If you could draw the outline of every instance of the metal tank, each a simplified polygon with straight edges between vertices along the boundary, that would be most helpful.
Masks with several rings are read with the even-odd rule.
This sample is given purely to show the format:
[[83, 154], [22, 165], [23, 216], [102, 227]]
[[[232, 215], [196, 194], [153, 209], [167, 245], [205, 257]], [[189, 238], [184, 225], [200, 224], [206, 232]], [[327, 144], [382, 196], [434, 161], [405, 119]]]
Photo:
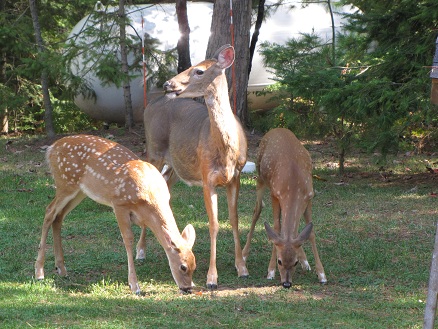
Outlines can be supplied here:
[[[297, 37], [301, 32], [309, 33], [313, 31], [324, 39], [331, 40], [331, 19], [329, 14], [323, 6], [315, 4], [310, 4], [303, 9], [298, 1], [289, 1], [287, 5], [280, 8], [263, 23], [259, 37], [259, 43], [266, 41], [282, 44], [292, 37]], [[72, 62], [71, 67], [72, 73], [85, 79], [90, 87], [92, 96], [83, 94], [77, 95], [74, 100], [76, 105], [90, 117], [110, 123], [124, 123], [125, 117], [123, 90], [114, 84], [105, 84], [96, 75], [93, 69], [100, 57], [85, 59], [82, 55], [78, 55]], [[173, 4], [145, 5], [126, 6], [125, 11], [130, 20], [130, 24], [126, 29], [127, 35], [139, 42], [144, 34], [159, 40], [158, 48], [163, 51], [167, 51], [176, 47], [179, 36], [179, 31], [174, 3]], [[191, 32], [190, 37], [190, 47], [192, 63], [198, 63], [205, 58], [206, 51], [210, 30], [213, 4], [205, 2], [187, 2], [188, 15]], [[250, 109], [268, 109], [276, 105], [268, 101], [269, 97], [257, 96], [254, 93], [273, 83], [272, 74], [267, 71], [263, 64], [261, 56], [257, 50], [254, 55], [252, 70], [249, 80], [248, 91]], [[69, 41], [74, 43], [93, 44], [93, 37], [85, 33], [89, 27], [107, 29], [109, 35], [118, 33], [118, 27], [116, 22], [108, 22], [104, 23], [95, 19], [91, 14], [81, 20], [72, 30], [69, 36]], [[131, 54], [128, 59], [136, 68], [132, 73], [137, 76], [130, 81], [134, 120], [142, 123], [144, 102], [142, 62], [133, 63], [135, 57]], [[152, 85], [148, 85], [147, 100], [151, 100], [163, 93], [162, 89]], [[118, 43], [102, 45], [98, 52], [113, 52], [119, 56]], [[117, 12], [118, 7], [109, 7], [105, 8], [98, 2], [95, 7], [95, 11], [106, 10], [107, 14]], [[338, 30], [342, 24], [342, 16], [337, 14], [335, 18], [335, 25]], [[289, 10], [291, 4], [295, 5], [295, 9]], [[273, 2], [268, 0], [266, 4]]]

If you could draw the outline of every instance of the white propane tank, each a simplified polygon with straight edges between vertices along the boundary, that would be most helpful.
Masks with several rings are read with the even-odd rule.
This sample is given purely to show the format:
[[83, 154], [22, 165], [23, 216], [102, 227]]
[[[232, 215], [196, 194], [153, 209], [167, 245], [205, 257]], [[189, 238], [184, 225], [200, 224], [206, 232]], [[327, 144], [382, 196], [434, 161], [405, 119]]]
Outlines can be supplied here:
[[[304, 32], [309, 33], [313, 31], [319, 35], [325, 40], [331, 40], [331, 18], [324, 6], [316, 4], [310, 4], [303, 9], [299, 1], [293, 0], [279, 9], [263, 23], [260, 33], [258, 44], [265, 41], [283, 44], [289, 39], [295, 37]], [[79, 55], [72, 63], [71, 69], [74, 74], [85, 78], [91, 86], [95, 97], [76, 96], [74, 100], [76, 105], [84, 112], [95, 119], [111, 123], [124, 123], [125, 115], [123, 89], [113, 84], [104, 85], [91, 68], [94, 64], [93, 60], [86, 62]], [[126, 34], [138, 39], [145, 32], [151, 37], [160, 40], [159, 50], [166, 51], [176, 47], [179, 36], [179, 31], [176, 14], [175, 4], [162, 4], [158, 5], [142, 5], [128, 6], [124, 9], [132, 24], [127, 26]], [[191, 31], [190, 38], [190, 48], [192, 65], [201, 61], [205, 58], [208, 40], [210, 32], [213, 4], [205, 2], [193, 2], [187, 1], [187, 8], [189, 23]], [[255, 92], [261, 90], [274, 82], [271, 75], [264, 66], [261, 56], [257, 50], [254, 55], [252, 68], [248, 88], [249, 105], [251, 109], [271, 109], [274, 105], [266, 100], [270, 97], [256, 96]], [[144, 98], [143, 91], [142, 63], [138, 63], [138, 68], [134, 73], [139, 76], [130, 81], [132, 103], [134, 114], [134, 121], [142, 123]], [[68, 38], [74, 42], [91, 42], [82, 32], [91, 24], [96, 25], [100, 22], [93, 22], [89, 14], [81, 20], [72, 30]], [[147, 100], [149, 101], [164, 93], [161, 88], [152, 87], [147, 92]], [[119, 53], [118, 46], [105, 45], [102, 51]], [[343, 15], [335, 14], [335, 25], [337, 29], [341, 27]], [[118, 7], [109, 7], [106, 11], [111, 12], [117, 11]], [[101, 10], [102, 6], [98, 2], [94, 10]], [[291, 5], [295, 5], [295, 9], [289, 9]], [[345, 7], [342, 11], [352, 11]], [[133, 56], [128, 57], [132, 64]], [[274, 1], [267, 0], [266, 5]], [[144, 21], [142, 29], [142, 16]]]

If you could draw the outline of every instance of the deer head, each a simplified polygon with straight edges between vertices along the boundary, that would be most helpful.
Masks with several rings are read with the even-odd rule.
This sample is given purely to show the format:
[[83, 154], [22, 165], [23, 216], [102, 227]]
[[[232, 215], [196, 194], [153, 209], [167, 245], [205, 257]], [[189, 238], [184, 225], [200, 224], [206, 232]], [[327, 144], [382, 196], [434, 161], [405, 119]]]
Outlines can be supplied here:
[[313, 224], [311, 223], [307, 224], [303, 230], [298, 236], [297, 238], [290, 239], [282, 237], [278, 234], [271, 228], [266, 221], [264, 224], [269, 239], [275, 246], [277, 254], [277, 263], [281, 278], [282, 285], [286, 288], [290, 288], [291, 286], [292, 277], [295, 271], [295, 268], [298, 264], [298, 253], [299, 249], [305, 241], [309, 239], [310, 234], [313, 228]]
[[180, 244], [176, 245], [174, 241], [172, 241], [170, 233], [165, 228], [163, 235], [168, 245], [170, 252], [167, 252], [167, 255], [172, 276], [182, 292], [190, 293], [193, 286], [192, 277], [193, 273], [196, 268], [195, 258], [192, 251], [196, 236], [194, 228], [190, 223], [185, 228], [181, 234], [182, 240]]
[[217, 77], [225, 77], [223, 74], [225, 69], [229, 67], [233, 64], [235, 55], [234, 48], [229, 45], [225, 45], [216, 52], [212, 59], [205, 60], [195, 66], [193, 66], [169, 80], [165, 82], [163, 86], [169, 97], [174, 97], [191, 98], [204, 96], [206, 89], [210, 86], [215, 84], [214, 81]]

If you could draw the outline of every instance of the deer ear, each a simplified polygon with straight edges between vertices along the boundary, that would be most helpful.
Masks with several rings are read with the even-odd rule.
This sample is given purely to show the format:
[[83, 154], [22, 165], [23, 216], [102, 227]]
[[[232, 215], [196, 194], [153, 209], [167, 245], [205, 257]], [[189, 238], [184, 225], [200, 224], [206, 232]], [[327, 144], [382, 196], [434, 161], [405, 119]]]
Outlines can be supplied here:
[[271, 228], [267, 222], [264, 223], [266, 233], [267, 231], [268, 239], [275, 244], [279, 244], [281, 241], [281, 239], [279, 235]]
[[226, 45], [222, 47], [216, 52], [216, 53], [214, 57], [218, 60], [218, 65], [222, 68], [220, 69], [225, 69], [229, 67], [233, 64], [235, 56], [235, 52], [233, 47], [230, 45]]
[[313, 223], [311, 222], [308, 224], [307, 224], [301, 232], [295, 240], [294, 238], [294, 245], [297, 247], [301, 246], [306, 240], [308, 240], [313, 228]]
[[190, 224], [188, 224], [184, 229], [181, 235], [186, 242], [187, 246], [191, 249], [193, 246], [195, 241], [196, 235], [194, 227]]

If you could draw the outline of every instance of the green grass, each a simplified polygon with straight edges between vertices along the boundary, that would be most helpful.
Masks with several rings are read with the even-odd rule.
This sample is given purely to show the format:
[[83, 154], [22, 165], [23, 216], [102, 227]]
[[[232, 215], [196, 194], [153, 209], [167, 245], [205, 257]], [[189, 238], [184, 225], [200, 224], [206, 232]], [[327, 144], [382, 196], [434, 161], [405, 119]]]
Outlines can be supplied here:
[[[315, 194], [313, 215], [319, 251], [329, 283], [321, 287], [314, 272], [296, 271], [291, 289], [280, 288], [278, 279], [271, 282], [265, 279], [271, 248], [263, 228], [263, 221], [272, 221], [268, 195], [264, 196], [266, 205], [256, 229], [247, 265], [251, 277], [247, 279], [238, 279], [234, 267], [234, 247], [231, 229], [228, 221], [225, 193], [220, 188], [219, 203], [220, 229], [218, 240], [219, 291], [210, 292], [204, 289], [209, 257], [208, 222], [200, 189], [179, 183], [172, 190], [172, 207], [180, 229], [190, 222], [194, 225], [197, 235], [194, 250], [198, 262], [193, 281], [198, 287], [196, 294], [180, 295], [170, 273], [165, 253], [149, 231], [146, 260], [136, 262], [136, 268], [144, 296], [134, 296], [128, 288], [126, 254], [112, 209], [86, 200], [65, 219], [62, 235], [68, 278], [55, 275], [51, 235], [45, 263], [46, 280], [40, 282], [33, 279], [35, 262], [45, 208], [54, 196], [53, 182], [44, 163], [43, 139], [25, 137], [8, 139], [3, 137], [0, 141], [0, 325], [6, 328], [228, 328], [422, 328], [423, 317], [438, 208], [438, 198], [431, 196], [431, 192], [438, 192], [438, 177], [424, 173], [424, 159], [435, 164], [437, 157], [394, 157], [384, 169], [392, 174], [385, 180], [371, 156], [360, 154], [347, 165], [347, 176], [340, 178], [332, 167], [329, 146], [309, 145], [315, 164], [315, 173], [326, 180], [314, 180]], [[252, 175], [242, 175], [239, 205], [241, 240], [243, 246], [249, 227], [255, 200], [255, 181]], [[310, 265], [314, 265], [310, 246], [304, 245]], [[140, 229], [134, 228], [137, 238]]]

